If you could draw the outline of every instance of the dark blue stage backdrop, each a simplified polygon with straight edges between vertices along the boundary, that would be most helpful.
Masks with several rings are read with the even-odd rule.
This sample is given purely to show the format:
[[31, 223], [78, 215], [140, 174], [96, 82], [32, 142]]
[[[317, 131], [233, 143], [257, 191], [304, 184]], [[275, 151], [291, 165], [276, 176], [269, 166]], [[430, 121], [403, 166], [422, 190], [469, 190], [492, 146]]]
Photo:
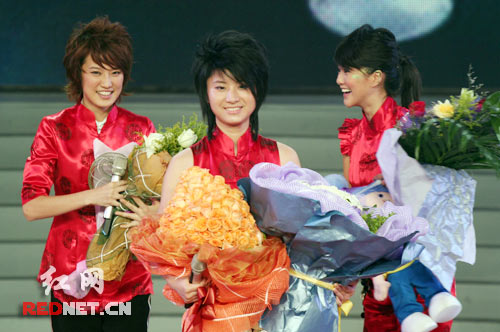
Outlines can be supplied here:
[[420, 69], [427, 92], [454, 90], [467, 84], [466, 74], [469, 64], [473, 65], [480, 81], [492, 89], [499, 87], [500, 39], [500, 2], [495, 0], [222, 0], [167, 0], [47, 1], [32, 0], [0, 1], [0, 90], [61, 88], [65, 82], [62, 60], [65, 43], [75, 23], [89, 21], [97, 15], [108, 15], [111, 20], [123, 22], [133, 37], [135, 52], [134, 80], [129, 87], [137, 91], [192, 91], [190, 65], [196, 44], [209, 33], [217, 33], [227, 29], [234, 29], [251, 33], [267, 46], [271, 63], [271, 91], [276, 92], [337, 92], [335, 85], [336, 67], [332, 60], [335, 46], [344, 35], [363, 23], [371, 23], [374, 27], [384, 26], [395, 32], [404, 52], [412, 56]]

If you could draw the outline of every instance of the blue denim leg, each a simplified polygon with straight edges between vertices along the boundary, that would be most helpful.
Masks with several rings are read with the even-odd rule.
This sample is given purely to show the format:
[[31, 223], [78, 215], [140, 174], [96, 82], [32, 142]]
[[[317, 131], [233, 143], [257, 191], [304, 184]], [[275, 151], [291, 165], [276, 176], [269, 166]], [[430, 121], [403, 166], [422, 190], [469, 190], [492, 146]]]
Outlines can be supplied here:
[[389, 289], [389, 295], [393, 304], [395, 313], [400, 323], [409, 315], [415, 312], [423, 312], [423, 306], [417, 302], [414, 287], [425, 301], [428, 307], [431, 297], [440, 292], [445, 292], [446, 290], [429, 269], [418, 261], [416, 261], [404, 270], [388, 275], [388, 281], [392, 283]]

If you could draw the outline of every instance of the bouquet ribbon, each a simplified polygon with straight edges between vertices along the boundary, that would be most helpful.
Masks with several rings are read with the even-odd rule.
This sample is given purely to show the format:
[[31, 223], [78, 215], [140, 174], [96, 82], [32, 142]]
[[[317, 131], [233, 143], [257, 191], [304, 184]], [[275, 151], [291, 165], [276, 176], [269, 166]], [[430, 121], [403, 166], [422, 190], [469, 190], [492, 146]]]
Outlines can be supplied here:
[[[289, 269], [289, 274], [297, 278], [299, 278], [320, 287], [328, 289], [333, 291], [336, 287], [336, 284], [331, 284], [309, 276], [306, 274], [300, 272], [293, 269]], [[341, 332], [341, 316], [342, 312], [347, 317], [353, 307], [353, 303], [350, 300], [346, 301], [338, 308], [339, 314], [338, 331]], [[408, 266], [412, 264], [409, 262]]]
[[414, 263], [415, 260], [413, 260], [401, 266], [394, 270], [384, 273], [384, 277], [387, 278], [387, 275], [391, 274], [396, 273], [403, 270], [407, 268]]
[[200, 287], [197, 291], [199, 300], [194, 303], [183, 315], [182, 324], [182, 332], [203, 332], [203, 327], [202, 318], [204, 319], [213, 320], [217, 317], [213, 305], [215, 304], [216, 300], [214, 289], [213, 287], [208, 288]]

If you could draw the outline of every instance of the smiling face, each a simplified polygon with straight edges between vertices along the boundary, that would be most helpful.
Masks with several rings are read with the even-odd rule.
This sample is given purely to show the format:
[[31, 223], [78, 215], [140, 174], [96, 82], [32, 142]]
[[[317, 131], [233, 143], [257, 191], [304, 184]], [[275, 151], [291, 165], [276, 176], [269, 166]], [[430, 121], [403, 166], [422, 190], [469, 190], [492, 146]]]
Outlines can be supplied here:
[[89, 54], [85, 59], [84, 63], [82, 66], [82, 83], [83, 97], [81, 103], [95, 114], [97, 120], [103, 120], [102, 116], [109, 111], [119, 97], [122, 91], [124, 79], [124, 73], [119, 69], [114, 69], [106, 65], [103, 67], [95, 63]]
[[207, 79], [207, 88], [208, 102], [212, 111], [215, 116], [217, 125], [221, 130], [236, 129], [246, 130], [249, 125], [249, 120], [251, 115], [254, 111], [256, 106], [256, 101], [249, 87], [235, 80], [229, 72], [216, 71]]
[[371, 89], [372, 83], [370, 78], [372, 74], [367, 74], [360, 70], [355, 68], [348, 69], [339, 66], [338, 69], [339, 70], [336, 82], [342, 90], [344, 103], [345, 106], [350, 108], [356, 106], [363, 107], [371, 93]]

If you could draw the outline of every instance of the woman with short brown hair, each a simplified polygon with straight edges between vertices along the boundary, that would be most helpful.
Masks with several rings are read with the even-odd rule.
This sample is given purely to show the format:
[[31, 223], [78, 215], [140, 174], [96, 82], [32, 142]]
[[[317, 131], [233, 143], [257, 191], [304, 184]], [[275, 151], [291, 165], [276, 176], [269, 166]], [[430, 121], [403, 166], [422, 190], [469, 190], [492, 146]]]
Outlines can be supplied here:
[[[82, 24], [76, 28], [67, 43], [64, 64], [69, 83], [66, 88], [67, 96], [77, 104], [54, 114], [43, 118], [35, 136], [30, 155], [25, 163], [22, 193], [23, 213], [29, 221], [53, 217], [53, 221], [47, 240], [38, 277], [39, 282], [45, 281], [50, 284], [53, 303], [83, 302], [87, 304], [86, 315], [51, 315], [53, 331], [147, 331], [150, 296], [153, 290], [150, 275], [138, 261], [129, 261], [121, 281], [103, 281], [103, 288], [95, 287], [62, 289], [65, 275], [70, 280], [85, 268], [85, 260], [88, 246], [98, 227], [94, 206], [117, 206], [126, 187], [126, 181], [113, 182], [94, 189], [89, 189], [88, 178], [89, 170], [94, 158], [94, 144], [103, 144], [114, 150], [141, 140], [143, 136], [155, 131], [153, 124], [148, 118], [134, 114], [116, 105], [123, 93], [123, 88], [129, 79], [133, 60], [130, 36], [122, 24], [110, 22], [107, 17], [99, 17], [86, 24]], [[116, 316], [107, 314], [110, 305], [131, 301], [131, 315]], [[53, 185], [55, 196], [48, 196]]]

